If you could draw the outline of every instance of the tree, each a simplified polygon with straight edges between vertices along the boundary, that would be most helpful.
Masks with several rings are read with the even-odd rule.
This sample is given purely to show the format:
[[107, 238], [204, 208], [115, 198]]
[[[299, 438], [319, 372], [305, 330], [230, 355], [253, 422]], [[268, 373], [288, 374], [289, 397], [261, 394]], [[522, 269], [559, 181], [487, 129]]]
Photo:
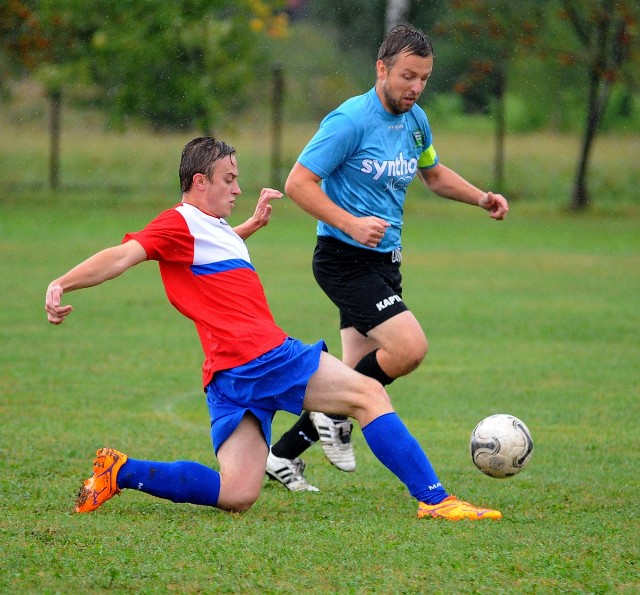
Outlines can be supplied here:
[[97, 102], [108, 110], [115, 122], [123, 122], [128, 115], [148, 120], [156, 129], [168, 128], [183, 129], [195, 126], [206, 132], [213, 129], [224, 114], [237, 111], [247, 99], [241, 91], [265, 67], [266, 55], [259, 50], [263, 35], [278, 36], [286, 31], [286, 15], [274, 11], [282, 2], [259, 0], [217, 0], [183, 0], [179, 3], [162, 0], [129, 0], [125, 2], [108, 3], [107, 13], [92, 37], [92, 76], [104, 93]]
[[505, 104], [509, 70], [521, 52], [531, 47], [535, 42], [542, 18], [538, 2], [526, 1], [515, 3], [508, 0], [457, 0], [451, 3], [447, 17], [437, 29], [438, 34], [451, 34], [467, 56], [465, 68], [455, 84], [454, 89], [469, 101], [475, 101], [479, 104], [492, 103], [495, 122], [494, 183], [497, 190], [501, 190], [504, 185], [506, 118]]
[[584, 70], [588, 83], [586, 120], [570, 206], [573, 211], [585, 210], [590, 203], [587, 180], [591, 150], [611, 95], [612, 87], [623, 78], [625, 65], [632, 61], [638, 61], [639, 41], [640, 8], [637, 0], [560, 0], [561, 10], [559, 15], [562, 21], [569, 24], [582, 51], [559, 51], [559, 57], [567, 64], [580, 65]]
[[195, 125], [205, 132], [215, 125], [222, 114], [231, 112], [239, 107], [240, 91], [259, 70], [263, 59], [258, 47], [265, 34], [274, 38], [286, 32], [287, 16], [279, 10], [284, 0], [183, 0], [172, 2], [161, 0], [124, 0], [106, 3], [99, 0], [5, 0], [0, 5], [0, 65], [7, 74], [30, 74], [42, 82], [50, 102], [51, 123], [50, 182], [55, 189], [59, 183], [60, 114], [64, 87], [71, 84], [93, 85], [97, 90], [95, 103], [121, 122], [129, 115], [147, 120], [156, 128], [186, 128]]
[[33, 0], [10, 0], [2, 6], [0, 17], [0, 38], [4, 60], [14, 74], [33, 74], [43, 85], [50, 104], [50, 127], [49, 178], [50, 186], [55, 189], [59, 184], [59, 158], [60, 144], [62, 91], [64, 84], [74, 79], [78, 80], [79, 68], [82, 62], [81, 58], [86, 52], [88, 33], [85, 27], [86, 23], [83, 18], [73, 18], [74, 15], [82, 15], [83, 4], [82, 0], [58, 0], [58, 2], [40, 2]]
[[35, 64], [38, 47], [42, 40], [39, 36], [34, 35], [35, 23], [29, 18], [33, 11], [24, 1], [10, 0], [0, 4], [0, 85], [4, 84], [11, 76], [18, 75]]

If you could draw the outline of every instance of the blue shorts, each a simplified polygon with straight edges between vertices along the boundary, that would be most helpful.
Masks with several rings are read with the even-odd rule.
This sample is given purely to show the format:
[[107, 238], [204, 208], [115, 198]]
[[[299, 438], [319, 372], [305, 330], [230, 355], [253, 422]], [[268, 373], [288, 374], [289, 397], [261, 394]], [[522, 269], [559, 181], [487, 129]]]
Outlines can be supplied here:
[[321, 352], [328, 350], [323, 340], [313, 345], [307, 345], [296, 339], [287, 338], [284, 343], [247, 363], [233, 368], [216, 372], [213, 379], [206, 388], [207, 402], [210, 414], [212, 440], [215, 453], [238, 426], [246, 412], [250, 411], [260, 422], [267, 446], [271, 444], [271, 424], [276, 411], [283, 410], [296, 415], [300, 415], [308, 381], [318, 368]]

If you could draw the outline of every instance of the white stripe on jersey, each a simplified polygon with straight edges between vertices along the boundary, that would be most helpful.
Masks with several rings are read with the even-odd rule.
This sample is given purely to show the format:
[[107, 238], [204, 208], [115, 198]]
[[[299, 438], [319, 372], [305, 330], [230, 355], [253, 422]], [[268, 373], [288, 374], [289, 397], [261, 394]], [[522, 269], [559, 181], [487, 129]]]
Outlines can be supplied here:
[[193, 262], [195, 266], [236, 259], [240, 259], [249, 263], [251, 262], [248, 250], [241, 238], [234, 232], [232, 227], [223, 219], [207, 215], [192, 205], [184, 203], [175, 208], [184, 218], [191, 234], [194, 238], [194, 253]]

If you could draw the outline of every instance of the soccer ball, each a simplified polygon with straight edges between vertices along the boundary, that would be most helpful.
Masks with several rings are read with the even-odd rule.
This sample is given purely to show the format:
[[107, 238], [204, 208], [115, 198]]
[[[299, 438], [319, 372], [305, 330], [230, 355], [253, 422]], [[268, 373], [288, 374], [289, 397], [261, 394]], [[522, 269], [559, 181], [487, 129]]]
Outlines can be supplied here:
[[529, 430], [523, 422], [514, 416], [506, 414], [495, 414], [484, 419], [476, 426], [471, 434], [470, 443], [470, 451], [473, 462], [478, 469], [487, 475], [496, 478], [504, 478], [516, 475], [529, 463], [533, 452], [533, 441]]

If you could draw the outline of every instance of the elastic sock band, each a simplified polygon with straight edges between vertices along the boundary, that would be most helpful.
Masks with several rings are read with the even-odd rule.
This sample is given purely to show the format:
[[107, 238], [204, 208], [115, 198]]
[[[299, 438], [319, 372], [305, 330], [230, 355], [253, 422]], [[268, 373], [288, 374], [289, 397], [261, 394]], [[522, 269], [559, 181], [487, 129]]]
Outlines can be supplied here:
[[363, 357], [354, 368], [357, 372], [377, 380], [384, 386], [388, 385], [393, 382], [394, 378], [392, 378], [385, 373], [380, 366], [376, 356], [378, 349], [376, 349]]

